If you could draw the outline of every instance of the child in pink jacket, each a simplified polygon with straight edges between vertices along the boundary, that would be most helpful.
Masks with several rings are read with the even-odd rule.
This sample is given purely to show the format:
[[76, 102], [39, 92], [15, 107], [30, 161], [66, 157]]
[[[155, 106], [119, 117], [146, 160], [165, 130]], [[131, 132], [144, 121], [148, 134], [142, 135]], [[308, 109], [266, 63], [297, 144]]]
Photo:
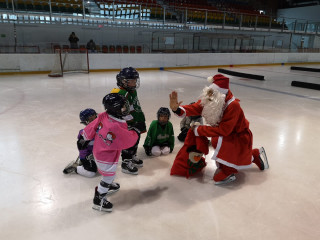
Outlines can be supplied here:
[[106, 195], [108, 194], [109, 188], [113, 189], [113, 193], [116, 187], [119, 191], [120, 185], [112, 182], [114, 181], [119, 158], [122, 150], [132, 147], [136, 142], [138, 138], [137, 129], [128, 130], [127, 122], [122, 118], [129, 114], [130, 109], [127, 100], [122, 96], [115, 93], [107, 94], [103, 99], [103, 104], [107, 112], [100, 113], [97, 118], [85, 127], [82, 134], [83, 138], [78, 141], [78, 145], [81, 145], [82, 141], [85, 145], [85, 141], [94, 139], [93, 153], [99, 172], [102, 176], [100, 183], [95, 189], [95, 193], [93, 201], [93, 209], [103, 211], [111, 212], [112, 210], [113, 204], [106, 200]]

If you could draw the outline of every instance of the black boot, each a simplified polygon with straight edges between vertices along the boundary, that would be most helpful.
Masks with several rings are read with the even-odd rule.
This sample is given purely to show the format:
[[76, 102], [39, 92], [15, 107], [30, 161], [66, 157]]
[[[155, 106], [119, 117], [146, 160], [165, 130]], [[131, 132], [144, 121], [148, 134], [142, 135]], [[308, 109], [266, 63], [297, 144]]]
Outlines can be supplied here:
[[133, 163], [131, 160], [132, 159], [124, 159], [122, 162], [121, 166], [122, 168], [122, 172], [129, 174], [137, 175], [138, 173], [138, 169]]
[[107, 202], [106, 195], [108, 194], [100, 194], [97, 189], [99, 188], [97, 186], [95, 189], [95, 193], [93, 201], [93, 205], [94, 204], [92, 208], [96, 210], [108, 212], [111, 212], [113, 207], [113, 204], [108, 201]]

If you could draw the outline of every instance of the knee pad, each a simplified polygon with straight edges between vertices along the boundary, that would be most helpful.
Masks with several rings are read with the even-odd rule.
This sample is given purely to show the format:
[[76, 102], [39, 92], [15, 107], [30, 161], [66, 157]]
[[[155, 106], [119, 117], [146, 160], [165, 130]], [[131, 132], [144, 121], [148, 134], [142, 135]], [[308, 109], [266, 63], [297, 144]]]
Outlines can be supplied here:
[[168, 147], [164, 147], [161, 149], [161, 153], [164, 155], [168, 155], [170, 152], [170, 148]]
[[97, 172], [97, 166], [94, 159], [93, 154], [87, 155], [85, 159], [80, 159], [85, 170], [92, 172]]
[[160, 156], [161, 155], [161, 151], [159, 146], [156, 146], [152, 147], [152, 151], [151, 149], [152, 155], [156, 156]]
[[77, 173], [80, 175], [90, 178], [94, 177], [96, 174], [97, 173], [93, 171], [89, 171], [84, 168], [84, 166], [78, 166], [77, 169]]

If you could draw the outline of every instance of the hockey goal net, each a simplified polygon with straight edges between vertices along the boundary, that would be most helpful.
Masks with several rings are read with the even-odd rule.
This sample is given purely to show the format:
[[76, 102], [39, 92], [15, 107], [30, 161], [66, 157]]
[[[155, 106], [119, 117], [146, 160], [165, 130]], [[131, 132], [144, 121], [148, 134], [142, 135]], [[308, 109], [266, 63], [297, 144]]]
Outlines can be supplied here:
[[50, 77], [61, 77], [66, 73], [89, 73], [89, 62], [88, 53], [87, 49], [55, 49], [54, 60], [54, 64], [51, 71], [48, 75]]

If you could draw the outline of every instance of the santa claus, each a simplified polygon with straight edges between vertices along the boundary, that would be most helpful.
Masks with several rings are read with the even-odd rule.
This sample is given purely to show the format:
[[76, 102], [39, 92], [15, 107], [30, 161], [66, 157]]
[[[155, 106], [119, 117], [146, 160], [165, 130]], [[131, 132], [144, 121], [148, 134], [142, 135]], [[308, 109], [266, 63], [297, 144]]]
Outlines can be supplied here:
[[180, 106], [182, 102], [178, 102], [178, 94], [174, 90], [170, 95], [170, 106], [173, 112], [180, 117], [202, 115], [208, 125], [193, 126], [189, 131], [193, 131], [194, 136], [211, 137], [211, 141], [212, 145], [215, 150], [212, 159], [216, 161], [218, 167], [213, 177], [213, 179], [217, 185], [231, 182], [237, 179], [235, 175], [239, 170], [251, 167], [252, 163], [256, 164], [261, 171], [269, 167], [266, 155], [263, 146], [259, 149], [252, 149], [252, 134], [249, 128], [249, 124], [239, 103], [239, 100], [235, 98], [229, 88], [229, 78], [220, 74], [207, 78], [211, 85], [204, 88], [199, 100], [195, 104]]

